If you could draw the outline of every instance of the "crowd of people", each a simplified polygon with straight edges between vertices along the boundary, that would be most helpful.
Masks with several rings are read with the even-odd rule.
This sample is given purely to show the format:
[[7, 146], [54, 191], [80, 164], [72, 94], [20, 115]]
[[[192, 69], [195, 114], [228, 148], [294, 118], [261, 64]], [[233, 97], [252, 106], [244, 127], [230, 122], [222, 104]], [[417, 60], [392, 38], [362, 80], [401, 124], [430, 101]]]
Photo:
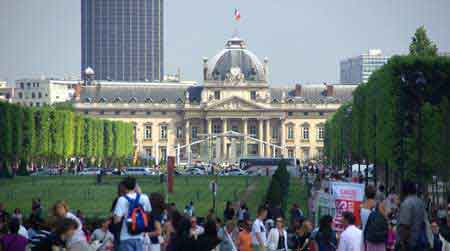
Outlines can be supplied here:
[[[365, 187], [365, 200], [358, 215], [345, 211], [342, 216], [344, 229], [339, 232], [331, 215], [322, 215], [316, 227], [313, 223], [314, 211], [310, 210], [309, 214], [305, 215], [298, 204], [294, 204], [286, 213], [280, 205], [272, 205], [266, 204], [259, 206], [253, 218], [245, 202], [239, 204], [227, 202], [222, 214], [218, 216], [212, 208], [204, 218], [196, 215], [194, 203], [190, 202], [180, 211], [174, 203], [165, 204], [163, 195], [157, 193], [143, 194], [134, 177], [128, 177], [123, 179], [118, 186], [117, 196], [111, 207], [110, 216], [97, 222], [96, 229], [92, 229], [80, 210], [73, 214], [65, 201], [58, 201], [50, 208], [48, 217], [43, 217], [43, 208], [40, 199], [33, 200], [30, 217], [25, 217], [19, 208], [10, 213], [6, 211], [4, 205], [0, 203], [0, 251], [54, 251], [58, 250], [79, 251], [245, 251], [390, 251], [398, 250], [403, 251], [450, 251], [450, 215], [428, 216], [425, 203], [417, 195], [416, 186], [410, 182], [406, 182], [402, 185], [403, 193], [402, 200], [393, 191], [386, 196], [383, 185], [376, 189], [372, 184]], [[326, 191], [329, 180], [322, 177], [318, 188]]]

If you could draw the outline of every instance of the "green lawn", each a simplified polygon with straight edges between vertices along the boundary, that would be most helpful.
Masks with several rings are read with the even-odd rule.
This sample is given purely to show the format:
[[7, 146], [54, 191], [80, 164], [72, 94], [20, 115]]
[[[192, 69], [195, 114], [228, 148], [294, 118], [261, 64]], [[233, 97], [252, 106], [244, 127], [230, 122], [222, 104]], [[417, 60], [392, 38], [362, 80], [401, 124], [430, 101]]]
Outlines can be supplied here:
[[[63, 199], [67, 201], [72, 211], [80, 209], [88, 216], [93, 217], [107, 215], [116, 194], [117, 187], [120, 177], [105, 177], [103, 185], [95, 185], [95, 177], [62, 176], [64, 177], [17, 177], [11, 180], [0, 180], [0, 202], [4, 203], [10, 212], [16, 207], [20, 207], [27, 216], [30, 212], [32, 198], [41, 198], [46, 211], [55, 201]], [[270, 177], [218, 177], [218, 189], [216, 204], [218, 215], [221, 216], [226, 201], [236, 201], [245, 199], [253, 217], [257, 207], [262, 201], [270, 180]], [[206, 215], [208, 209], [212, 207], [212, 196], [209, 190], [209, 183], [215, 177], [185, 177], [175, 176], [174, 194], [169, 194], [169, 202], [176, 202], [178, 209], [183, 209], [186, 204], [192, 200], [196, 209], [196, 214], [202, 216]], [[144, 193], [159, 192], [164, 193], [165, 185], [159, 182], [159, 177], [139, 177], [138, 182]], [[297, 179], [292, 180], [289, 195], [289, 204], [296, 202], [306, 206], [301, 186]], [[250, 188], [246, 193], [248, 183]]]

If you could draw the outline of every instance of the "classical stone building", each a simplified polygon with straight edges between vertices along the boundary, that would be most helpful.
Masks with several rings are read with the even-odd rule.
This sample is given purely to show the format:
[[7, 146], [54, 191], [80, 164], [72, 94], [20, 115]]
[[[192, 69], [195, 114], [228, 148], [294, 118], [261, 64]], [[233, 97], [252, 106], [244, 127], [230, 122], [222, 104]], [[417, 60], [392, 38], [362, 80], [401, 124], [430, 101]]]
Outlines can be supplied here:
[[144, 157], [164, 158], [168, 155], [179, 156], [180, 161], [200, 159], [235, 160], [242, 156], [259, 156], [263, 157], [282, 156], [296, 158], [302, 160], [317, 159], [322, 155], [325, 121], [342, 103], [351, 99], [351, 95], [356, 85], [305, 84], [288, 87], [280, 87], [270, 86], [268, 82], [268, 58], [261, 61], [247, 49], [246, 43], [240, 38], [235, 37], [227, 41], [225, 48], [212, 58], [203, 60], [203, 84], [169, 83], [126, 83], [102, 81], [93, 82], [91, 86], [85, 86], [78, 90], [75, 108], [82, 113], [101, 118], [127, 121], [135, 124], [135, 133], [136, 151]]

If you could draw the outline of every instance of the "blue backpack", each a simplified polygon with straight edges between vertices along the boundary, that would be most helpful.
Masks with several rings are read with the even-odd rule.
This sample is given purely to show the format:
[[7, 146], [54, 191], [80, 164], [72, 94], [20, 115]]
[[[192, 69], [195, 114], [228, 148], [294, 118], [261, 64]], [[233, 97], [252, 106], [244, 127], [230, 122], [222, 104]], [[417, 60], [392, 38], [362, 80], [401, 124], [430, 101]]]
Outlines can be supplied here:
[[147, 215], [139, 201], [140, 201], [140, 194], [138, 193], [135, 200], [133, 200], [127, 196], [124, 196], [127, 200], [129, 204], [128, 215], [126, 223], [127, 223], [127, 227], [129, 234], [133, 235], [137, 235], [147, 231], [146, 230], [148, 229], [149, 223]]

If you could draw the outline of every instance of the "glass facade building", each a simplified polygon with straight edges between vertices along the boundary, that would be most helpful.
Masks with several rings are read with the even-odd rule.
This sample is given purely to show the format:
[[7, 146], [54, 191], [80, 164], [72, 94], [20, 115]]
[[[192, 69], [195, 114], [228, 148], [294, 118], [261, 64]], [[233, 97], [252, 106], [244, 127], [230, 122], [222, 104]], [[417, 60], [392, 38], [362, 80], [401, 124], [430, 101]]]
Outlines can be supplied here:
[[388, 62], [389, 57], [383, 56], [380, 50], [369, 50], [369, 54], [364, 54], [359, 56], [347, 59], [340, 62], [340, 83], [348, 83], [355, 84], [366, 83], [369, 79], [372, 73]]
[[95, 73], [94, 79], [101, 80], [132, 81], [147, 81], [162, 80], [164, 71], [163, 62], [163, 28], [164, 24], [163, 17], [163, 0], [81, 0], [82, 26], [81, 30], [82, 34], [82, 60], [81, 71], [83, 76], [84, 69], [91, 66]]

